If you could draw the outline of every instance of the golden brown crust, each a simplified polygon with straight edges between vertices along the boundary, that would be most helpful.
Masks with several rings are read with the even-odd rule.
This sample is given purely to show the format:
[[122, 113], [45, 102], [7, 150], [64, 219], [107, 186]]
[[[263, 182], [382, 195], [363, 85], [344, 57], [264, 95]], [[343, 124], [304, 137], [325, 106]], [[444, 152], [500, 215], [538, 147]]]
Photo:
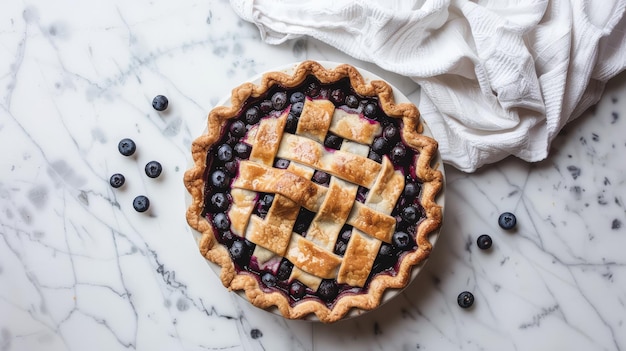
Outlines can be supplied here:
[[[412, 267], [423, 262], [428, 256], [432, 248], [428, 236], [440, 226], [442, 219], [442, 209], [435, 200], [443, 187], [443, 175], [432, 162], [437, 153], [437, 142], [431, 138], [422, 134], [423, 128], [417, 108], [412, 104], [396, 104], [390, 86], [382, 81], [366, 82], [357, 69], [349, 65], [340, 65], [333, 69], [327, 69], [315, 61], [305, 61], [296, 67], [292, 76], [278, 71], [264, 74], [259, 84], [246, 83], [232, 90], [230, 106], [218, 106], [210, 112], [207, 122], [207, 132], [199, 137], [192, 143], [191, 152], [194, 164], [184, 175], [184, 183], [192, 199], [186, 213], [187, 223], [202, 236], [199, 245], [201, 255], [222, 267], [220, 278], [223, 284], [231, 290], [243, 290], [251, 303], [260, 308], [276, 307], [285, 318], [300, 319], [314, 313], [320, 321], [328, 323], [342, 319], [351, 309], [370, 310], [379, 305], [383, 294], [388, 288], [402, 288], [409, 282]], [[202, 215], [204, 200], [204, 177], [207, 152], [220, 136], [221, 131], [228, 119], [236, 117], [247, 98], [262, 96], [272, 85], [279, 84], [286, 87], [298, 86], [312, 73], [321, 83], [331, 83], [348, 76], [355, 91], [364, 96], [378, 96], [385, 113], [393, 118], [402, 118], [404, 127], [402, 131], [403, 141], [419, 153], [416, 163], [417, 175], [423, 183], [421, 202], [427, 216], [418, 226], [416, 236], [418, 250], [408, 253], [401, 261], [396, 276], [382, 274], [372, 278], [366, 293], [339, 298], [330, 309], [319, 301], [309, 299], [291, 306], [282, 293], [266, 293], [260, 286], [256, 278], [244, 272], [237, 274], [226, 248], [216, 242], [212, 226]], [[354, 161], [357, 156], [351, 155], [341, 162], [363, 162], [366, 166], [360, 165], [360, 169], [381, 166], [369, 164], [371, 160], [362, 157]], [[361, 245], [349, 249], [354, 252], [367, 251], [367, 244], [361, 241]], [[332, 252], [329, 253], [330, 260], [324, 268], [329, 272], [340, 267], [332, 266]], [[329, 174], [337, 167], [345, 167], [345, 163], [335, 162], [329, 165]], [[313, 208], [322, 203], [311, 204], [314, 200], [306, 198], [295, 202], [305, 202]], [[363, 182], [362, 177], [373, 177], [367, 174], [355, 175], [356, 183]], [[296, 177], [301, 187], [311, 185]], [[309, 195], [318, 191], [317, 187], [309, 187]], [[369, 188], [375, 179], [368, 179], [366, 184]], [[341, 279], [350, 279], [346, 273]], [[310, 247], [300, 245], [304, 251]], [[320, 250], [312, 246], [312, 250]]]

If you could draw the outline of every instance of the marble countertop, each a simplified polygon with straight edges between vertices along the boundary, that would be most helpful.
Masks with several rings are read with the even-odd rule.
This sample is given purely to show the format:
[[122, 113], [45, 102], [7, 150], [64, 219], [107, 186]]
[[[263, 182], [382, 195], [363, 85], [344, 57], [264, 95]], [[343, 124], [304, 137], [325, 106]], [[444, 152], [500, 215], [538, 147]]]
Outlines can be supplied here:
[[[599, 104], [569, 126], [559, 136], [548, 159], [533, 165], [511, 158], [468, 175], [447, 166], [445, 223], [434, 251], [416, 280], [400, 295], [372, 313], [331, 325], [288, 320], [253, 307], [235, 294], [227, 292], [199, 254], [184, 218], [185, 194], [182, 183], [191, 141], [200, 133], [207, 113], [231, 88], [268, 69], [306, 59], [346, 62], [368, 69], [393, 83], [417, 104], [420, 89], [411, 81], [348, 57], [317, 41], [300, 39], [276, 48], [262, 43], [256, 27], [237, 18], [226, 1], [108, 1], [6, 1], [0, 14], [0, 341], [0, 350], [442, 350], [626, 350], [626, 169], [625, 154], [626, 74], [613, 78]], [[497, 216], [506, 210], [518, 215], [518, 231], [506, 233], [497, 226]], [[117, 142], [126, 136], [136, 140], [137, 156], [126, 159], [117, 152]], [[143, 165], [150, 160], [160, 160], [165, 170], [157, 180], [143, 175]], [[152, 204], [148, 213], [136, 213], [131, 200], [138, 194], [148, 195]], [[456, 296], [465, 289], [474, 293], [476, 300], [472, 309], [459, 309]], [[170, 107], [162, 114], [151, 107], [152, 98], [160, 93], [169, 97]], [[489, 251], [478, 250], [474, 241], [483, 232], [492, 236], [495, 246]], [[110, 188], [109, 176], [118, 172], [125, 174], [127, 184], [121, 189]]]

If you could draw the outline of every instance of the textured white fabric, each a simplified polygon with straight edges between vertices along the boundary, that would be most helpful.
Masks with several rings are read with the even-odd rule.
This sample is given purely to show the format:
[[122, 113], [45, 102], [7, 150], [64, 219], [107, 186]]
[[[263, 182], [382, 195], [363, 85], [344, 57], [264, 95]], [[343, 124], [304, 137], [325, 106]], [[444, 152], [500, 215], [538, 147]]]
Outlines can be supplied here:
[[418, 107], [438, 140], [444, 161], [464, 171], [471, 172], [483, 165], [500, 160], [511, 154], [527, 161], [539, 161], [547, 156], [550, 144], [562, 127], [598, 101], [607, 81], [626, 67], [625, 0], [397, 0], [393, 1], [333, 0], [231, 0], [231, 5], [242, 18], [257, 25], [264, 41], [273, 45], [306, 35], [321, 40], [358, 59], [374, 63], [386, 70], [410, 77], [422, 87], [422, 94]]

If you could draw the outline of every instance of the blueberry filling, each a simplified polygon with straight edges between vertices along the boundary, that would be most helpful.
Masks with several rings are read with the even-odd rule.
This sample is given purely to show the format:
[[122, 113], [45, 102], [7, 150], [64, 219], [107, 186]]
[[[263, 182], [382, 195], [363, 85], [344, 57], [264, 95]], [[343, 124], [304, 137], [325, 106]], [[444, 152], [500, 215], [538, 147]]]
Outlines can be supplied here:
[[[400, 136], [403, 121], [388, 117], [381, 108], [377, 97], [363, 97], [352, 89], [348, 78], [330, 84], [322, 83], [310, 76], [300, 86], [293, 87], [273, 86], [261, 97], [251, 98], [246, 102], [239, 115], [228, 121], [221, 135], [207, 155], [204, 215], [213, 227], [217, 241], [226, 247], [235, 265], [236, 270], [257, 277], [261, 289], [284, 292], [291, 304], [311, 298], [324, 302], [330, 307], [339, 296], [366, 292], [373, 277], [379, 274], [395, 275], [399, 264], [406, 253], [417, 249], [415, 238], [417, 225], [426, 217], [420, 201], [421, 184], [415, 175], [414, 167], [416, 152], [403, 143]], [[277, 116], [288, 110], [285, 132], [295, 134], [306, 99], [328, 99], [339, 109], [352, 113], [359, 113], [363, 118], [380, 124], [382, 129], [371, 145], [367, 157], [380, 163], [387, 157], [397, 169], [405, 175], [405, 187], [391, 214], [396, 220], [396, 230], [390, 243], [382, 243], [368, 280], [363, 288], [340, 284], [333, 279], [324, 279], [315, 291], [296, 279], [289, 279], [295, 266], [284, 257], [270, 268], [259, 263], [254, 255], [255, 244], [232, 232], [228, 212], [233, 200], [230, 188], [231, 180], [237, 177], [240, 162], [249, 158], [252, 148], [246, 138], [248, 131], [268, 116]], [[274, 194], [257, 193], [252, 213], [265, 219], [274, 201]], [[316, 214], [302, 207], [297, 216], [293, 229], [294, 233], [306, 236], [311, 222]], [[344, 255], [351, 239], [353, 228], [347, 224], [341, 231], [333, 248], [334, 253], [340, 256]], [[344, 139], [330, 132], [324, 138], [324, 146], [328, 151], [339, 150], [344, 143]], [[311, 179], [314, 183], [328, 187], [332, 177], [326, 172], [315, 170]], [[365, 202], [369, 191], [366, 187], [358, 186], [356, 201]], [[275, 158], [273, 168], [286, 169], [291, 165], [288, 159]]]

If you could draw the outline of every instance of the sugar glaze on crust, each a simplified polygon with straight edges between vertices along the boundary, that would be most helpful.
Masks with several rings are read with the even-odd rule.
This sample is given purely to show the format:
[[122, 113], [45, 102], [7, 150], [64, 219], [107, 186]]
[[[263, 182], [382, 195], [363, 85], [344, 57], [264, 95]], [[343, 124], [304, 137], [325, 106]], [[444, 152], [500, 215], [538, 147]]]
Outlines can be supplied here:
[[[415, 105], [407, 103], [398, 104], [394, 102], [392, 89], [387, 83], [377, 80], [366, 82], [357, 69], [349, 65], [340, 65], [333, 69], [327, 69], [315, 61], [305, 61], [297, 66], [292, 75], [281, 72], [270, 72], [263, 75], [259, 84], [245, 83], [232, 90], [230, 106], [217, 106], [209, 113], [207, 124], [207, 131], [192, 143], [191, 150], [194, 165], [184, 174], [184, 183], [192, 199], [186, 213], [186, 218], [190, 226], [202, 235], [199, 244], [201, 255], [222, 267], [220, 278], [225, 287], [231, 290], [243, 290], [250, 303], [260, 308], [276, 307], [284, 317], [292, 319], [303, 319], [314, 313], [320, 321], [327, 323], [341, 320], [351, 309], [370, 310], [375, 308], [380, 304], [382, 296], [386, 289], [405, 287], [409, 282], [412, 268], [426, 260], [432, 248], [428, 235], [438, 229], [442, 220], [442, 208], [436, 203], [436, 199], [443, 186], [443, 174], [432, 164], [437, 152], [437, 141], [422, 134], [423, 130], [418, 110]], [[365, 293], [340, 296], [330, 308], [318, 300], [310, 299], [291, 305], [286, 296], [279, 292], [266, 293], [259, 285], [258, 279], [244, 272], [237, 273], [227, 248], [217, 242], [213, 227], [203, 215], [207, 153], [220, 138], [223, 130], [229, 120], [239, 115], [244, 104], [248, 99], [263, 96], [273, 85], [280, 85], [287, 88], [298, 86], [310, 75], [314, 75], [321, 83], [331, 83], [343, 78], [348, 77], [354, 90], [362, 96], [378, 96], [383, 110], [389, 117], [402, 119], [403, 128], [401, 132], [404, 143], [414, 149], [419, 155], [415, 164], [416, 175], [422, 183], [422, 189], [420, 201], [425, 213], [425, 217], [416, 228], [416, 237], [417, 249], [406, 254], [401, 260], [396, 275], [378, 274], [371, 280]]]

